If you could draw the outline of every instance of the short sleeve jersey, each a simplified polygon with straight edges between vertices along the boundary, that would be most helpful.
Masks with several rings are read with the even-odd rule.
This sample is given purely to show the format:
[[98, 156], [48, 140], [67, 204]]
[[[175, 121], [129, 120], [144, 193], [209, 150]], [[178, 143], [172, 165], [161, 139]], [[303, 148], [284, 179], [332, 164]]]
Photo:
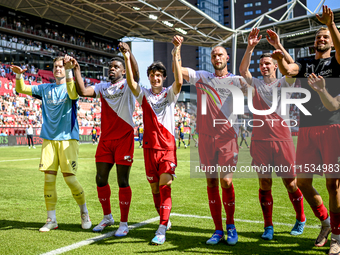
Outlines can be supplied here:
[[101, 111], [101, 140], [113, 140], [118, 139], [122, 137], [129, 132], [133, 131], [133, 126], [134, 126], [132, 118], [135, 104], [135, 98], [132, 92], [128, 86], [125, 79], [114, 84], [110, 82], [102, 82], [94, 85], [94, 90], [97, 96], [101, 95], [100, 96], [102, 104]]
[[150, 89], [140, 87], [140, 93], [137, 98], [137, 100], [142, 107], [143, 111], [144, 132], [143, 139], [143, 148], [149, 148], [159, 150], [176, 150], [175, 137], [175, 121], [174, 117], [175, 111], [175, 105], [177, 101], [179, 94], [175, 95], [173, 91], [173, 87], [171, 86], [167, 88], [163, 88], [161, 92], [155, 95]]
[[79, 140], [79, 128], [77, 118], [77, 104], [78, 100], [73, 100], [69, 98], [67, 91], [66, 83], [58, 85], [55, 83], [50, 84], [44, 84], [31, 86], [32, 90], [32, 96], [33, 96], [42, 100], [42, 118], [43, 122], [40, 137], [49, 140], [56, 140], [60, 141], [74, 139]]
[[[290, 129], [289, 127], [291, 126], [289, 112], [289, 105], [286, 106], [286, 113], [287, 114], [283, 115], [281, 110], [281, 88], [294, 86], [295, 84], [290, 85], [285, 79], [285, 77], [280, 78], [282, 79], [277, 79], [271, 83], [267, 84], [262, 80], [256, 78], [252, 78], [252, 85], [255, 89], [255, 94], [253, 98], [253, 105], [256, 110], [267, 110], [272, 108], [273, 102], [273, 90], [276, 89], [277, 93], [277, 106], [274, 112], [270, 114], [266, 115], [259, 115], [253, 114], [253, 124], [254, 126], [252, 134], [252, 140], [282, 141], [288, 141], [292, 140]], [[290, 99], [291, 94], [287, 92], [286, 97]]]
[[330, 56], [332, 57], [317, 60], [313, 57], [310, 57], [296, 60], [296, 63], [299, 67], [299, 72], [296, 77], [304, 78], [305, 79], [300, 79], [301, 83], [301, 87], [310, 91], [311, 93], [311, 99], [303, 105], [312, 114], [307, 116], [302, 113], [300, 115], [300, 127], [322, 126], [325, 125], [340, 124], [340, 109], [332, 112], [328, 110], [324, 107], [318, 94], [309, 85], [307, 81], [308, 76], [313, 73], [318, 76], [322, 76], [326, 81], [326, 88], [328, 92], [332, 97], [337, 97], [340, 93], [340, 66], [334, 56]]
[[[237, 86], [235, 87], [241, 88], [240, 79], [244, 80], [243, 77], [234, 75], [230, 73], [222, 77], [219, 77], [212, 73], [205, 71], [194, 71], [193, 69], [187, 68], [189, 75], [189, 83], [194, 84], [197, 90], [197, 132], [201, 134], [201, 133], [209, 136], [218, 137], [222, 136], [229, 139], [236, 138], [239, 131], [239, 124], [237, 124], [237, 115], [233, 114], [233, 100], [244, 100], [243, 93], [241, 98], [233, 98], [231, 91], [232, 87]], [[206, 95], [207, 102], [206, 115], [202, 115], [202, 109], [198, 106], [202, 106], [202, 95]], [[225, 124], [219, 124], [214, 126], [214, 119], [227, 120]]]

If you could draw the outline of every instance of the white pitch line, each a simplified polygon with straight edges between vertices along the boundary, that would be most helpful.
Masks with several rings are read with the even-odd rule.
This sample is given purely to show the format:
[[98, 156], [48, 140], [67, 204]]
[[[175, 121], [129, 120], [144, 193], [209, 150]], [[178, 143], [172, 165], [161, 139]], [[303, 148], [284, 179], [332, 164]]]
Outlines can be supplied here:
[[[75, 243], [71, 245], [60, 248], [46, 253], [40, 254], [43, 255], [55, 255], [65, 253], [65, 252], [73, 250], [83, 246], [91, 244], [112, 236], [113, 236], [116, 231], [112, 231], [105, 234], [92, 238], [82, 241]], [[134, 224], [130, 226], [129, 227], [130, 230], [136, 228], [140, 227], [153, 222], [158, 221], [159, 221], [159, 216], [154, 218], [153, 218], [143, 221], [139, 223]]]
[[[208, 216], [189, 215], [186, 214], [171, 213], [171, 216], [185, 217], [190, 218], [197, 218], [208, 219], [212, 219], [212, 217]], [[244, 220], [240, 219], [234, 219], [234, 221], [238, 222], [251, 223], [262, 224], [265, 222], [261, 221]], [[292, 227], [295, 225], [293, 224], [277, 222], [273, 222], [273, 225], [279, 225]], [[321, 227], [319, 226], [306, 225], [305, 228], [319, 229]], [[224, 218], [223, 220], [225, 220]]]
[[[72, 244], [73, 245], [66, 246], [49, 252], [41, 254], [42, 255], [55, 255], [64, 253], [81, 247], [87, 245], [97, 242], [106, 238], [108, 238], [114, 235], [115, 231], [112, 231], [105, 234], [92, 238]], [[169, 215], [173, 217], [173, 216], [189, 218], [211, 219], [213, 218], [209, 216], [190, 215], [186, 214], [184, 214], [172, 213]], [[130, 230], [136, 228], [140, 227], [145, 225], [159, 220], [159, 215], [158, 217], [152, 218], [139, 223], [134, 224], [130, 226], [129, 227]], [[234, 219], [234, 221], [239, 222], [248, 223], [263, 224], [263, 221], [244, 220], [240, 219]], [[290, 227], [294, 226], [294, 224], [283, 223], [279, 222], [273, 222], [273, 225], [289, 226]], [[306, 225], [305, 228], [319, 229], [320, 227], [318, 226]]]
[[6, 162], [17, 161], [21, 161], [34, 160], [41, 159], [39, 158], [29, 158], [27, 159], [21, 159], [7, 160], [1, 160], [0, 162]]

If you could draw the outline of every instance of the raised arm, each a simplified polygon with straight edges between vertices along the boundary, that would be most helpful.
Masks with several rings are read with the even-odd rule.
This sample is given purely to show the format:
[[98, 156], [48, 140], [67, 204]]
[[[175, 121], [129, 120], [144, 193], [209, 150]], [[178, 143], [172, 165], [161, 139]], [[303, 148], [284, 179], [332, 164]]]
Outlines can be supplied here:
[[125, 62], [126, 74], [126, 79], [127, 83], [133, 94], [134, 94], [137, 98], [140, 93], [140, 87], [138, 83], [134, 80], [134, 78], [131, 65], [130, 52], [128, 51], [122, 51], [124, 58]]
[[239, 79], [240, 84], [241, 86], [241, 90], [245, 96], [248, 96], [248, 90], [251, 89], [252, 93], [253, 98], [255, 95], [255, 91], [254, 87], [253, 87], [247, 83], [248, 82], [241, 80], [243, 79]]
[[75, 83], [76, 90], [79, 95], [83, 97], [90, 97], [95, 98], [96, 96], [96, 94], [93, 87], [91, 86], [85, 87], [84, 82], [81, 76], [81, 71], [80, 66], [76, 60], [74, 59], [73, 58], [74, 67]]
[[313, 73], [309, 75], [308, 79], [308, 83], [312, 89], [318, 93], [322, 102], [326, 109], [330, 111], [335, 111], [339, 109], [340, 109], [340, 95], [333, 97], [330, 95], [326, 89], [326, 84], [325, 79], [321, 76], [317, 76]]
[[[181, 67], [181, 69], [180, 68], [182, 75], [183, 79], [184, 79], [189, 82], [190, 78], [189, 77], [189, 72], [187, 68], [185, 67]], [[178, 64], [181, 66], [181, 62]]]
[[316, 16], [320, 23], [321, 23], [327, 26], [330, 32], [334, 46], [336, 53], [335, 51], [335, 56], [338, 63], [340, 64], [340, 34], [338, 29], [334, 21], [334, 15], [331, 9], [326, 5], [326, 7], [324, 4], [323, 9], [322, 16], [320, 17], [317, 13]]
[[289, 64], [293, 64], [294, 62], [294, 60], [290, 55], [285, 49], [281, 43], [278, 35], [272, 30], [269, 29], [265, 32], [267, 32], [266, 38], [269, 44], [271, 44], [276, 50], [280, 50], [283, 52], [285, 61]]
[[260, 30], [257, 28], [253, 28], [248, 37], [248, 45], [245, 52], [239, 68], [240, 75], [241, 74], [244, 78], [248, 84], [252, 84], [252, 75], [249, 70], [250, 63], [251, 59], [251, 56], [256, 45], [258, 44], [262, 37], [262, 35], [258, 36]]
[[181, 62], [180, 49], [183, 41], [183, 37], [177, 35], [173, 38], [172, 42], [174, 45], [174, 49], [172, 50], [173, 60], [172, 59], [174, 68], [173, 73], [174, 71], [174, 76], [175, 80], [173, 84], [173, 90], [175, 95], [178, 95], [176, 94], [180, 93], [183, 82], [183, 78], [181, 68]]
[[294, 63], [288, 64], [285, 59], [284, 56], [283, 52], [280, 50], [276, 50], [272, 53], [271, 57], [276, 60], [277, 60], [279, 69], [282, 75], [291, 76], [295, 76], [297, 75], [299, 71], [299, 67], [298, 65]]
[[64, 65], [66, 77], [66, 84], [68, 95], [70, 99], [74, 100], [78, 99], [79, 96], [78, 95], [73, 78], [72, 70], [74, 67], [74, 58], [71, 57], [67, 55], [64, 58]]
[[[181, 48], [179, 50], [179, 59], [176, 60], [179, 62], [180, 69], [178, 70], [180, 70], [182, 74], [182, 78], [189, 82], [190, 78], [189, 77], [189, 72], [187, 68], [186, 67], [182, 67], [182, 63], [180, 54]], [[172, 71], [175, 72], [174, 60], [173, 62], [172, 60]]]
[[120, 51], [123, 52], [129, 51], [130, 55], [131, 68], [134, 80], [138, 83], [140, 78], [139, 74], [139, 70], [137, 62], [133, 54], [132, 53], [128, 44], [123, 42], [120, 42], [118, 46]]
[[16, 86], [15, 88], [18, 94], [19, 93], [26, 94], [32, 96], [32, 90], [31, 86], [26, 85], [24, 82], [23, 77], [23, 73], [28, 70], [26, 69], [22, 69], [18, 66], [13, 65], [9, 67], [11, 68], [11, 69], [16, 75]]

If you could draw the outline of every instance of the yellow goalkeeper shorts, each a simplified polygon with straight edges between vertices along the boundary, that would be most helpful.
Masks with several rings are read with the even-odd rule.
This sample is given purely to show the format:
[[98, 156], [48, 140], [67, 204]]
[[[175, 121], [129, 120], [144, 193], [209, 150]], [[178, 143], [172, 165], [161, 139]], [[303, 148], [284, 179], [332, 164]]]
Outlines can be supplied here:
[[61, 172], [66, 173], [76, 174], [78, 166], [79, 142], [75, 139], [63, 141], [57, 141], [44, 139], [42, 146], [41, 158], [39, 166], [39, 171], [58, 171], [58, 167], [60, 164]]

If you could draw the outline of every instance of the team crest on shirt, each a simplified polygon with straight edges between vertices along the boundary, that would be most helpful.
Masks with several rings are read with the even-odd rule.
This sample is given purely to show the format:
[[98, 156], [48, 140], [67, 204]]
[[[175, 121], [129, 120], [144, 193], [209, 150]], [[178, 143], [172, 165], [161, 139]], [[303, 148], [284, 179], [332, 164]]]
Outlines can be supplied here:
[[167, 96], [167, 91], [164, 95], [164, 98], [168, 97]]
[[281, 83], [279, 82], [277, 87], [279, 87], [277, 88], [281, 87]]
[[118, 88], [121, 90], [124, 88], [124, 84], [120, 87]]

